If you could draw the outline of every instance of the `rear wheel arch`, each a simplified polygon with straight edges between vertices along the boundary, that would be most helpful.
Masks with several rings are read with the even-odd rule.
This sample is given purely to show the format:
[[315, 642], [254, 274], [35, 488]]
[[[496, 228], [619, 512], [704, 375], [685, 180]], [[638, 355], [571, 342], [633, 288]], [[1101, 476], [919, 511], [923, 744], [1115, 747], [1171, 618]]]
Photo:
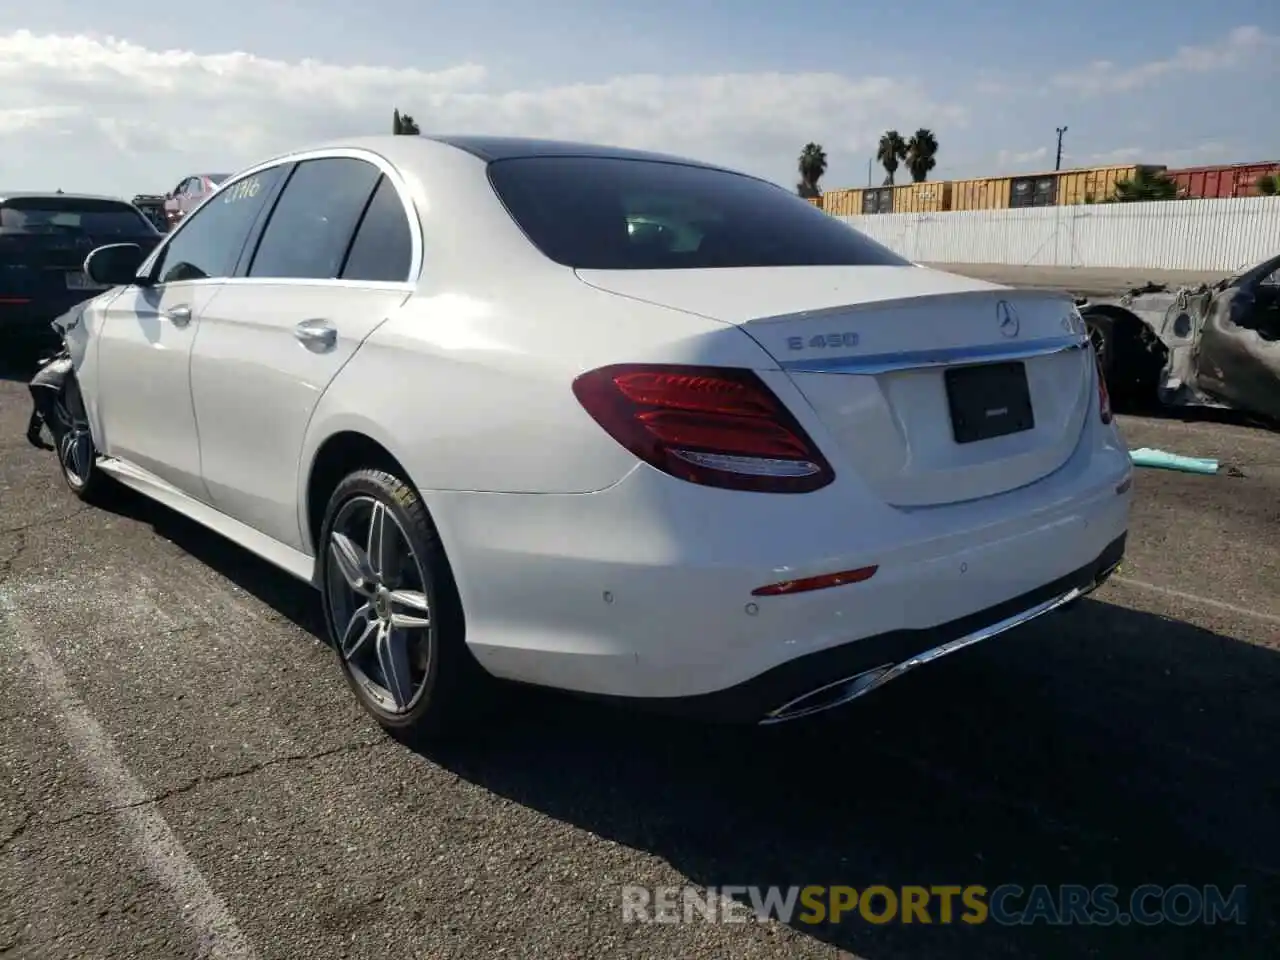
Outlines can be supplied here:
[[318, 448], [312, 460], [305, 489], [305, 503], [306, 535], [314, 553], [318, 556], [320, 547], [319, 538], [330, 498], [341, 482], [352, 473], [364, 469], [383, 470], [398, 477], [406, 484], [413, 485], [411, 477], [397, 458], [382, 444], [365, 434], [355, 430], [342, 430], [328, 437]]

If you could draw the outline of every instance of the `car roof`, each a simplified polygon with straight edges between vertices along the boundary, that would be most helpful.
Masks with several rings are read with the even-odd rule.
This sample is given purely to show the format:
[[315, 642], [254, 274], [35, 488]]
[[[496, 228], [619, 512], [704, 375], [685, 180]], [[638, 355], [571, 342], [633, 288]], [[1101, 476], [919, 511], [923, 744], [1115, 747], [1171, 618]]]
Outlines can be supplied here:
[[33, 199], [37, 200], [48, 199], [108, 201], [129, 205], [129, 201], [116, 196], [50, 191], [0, 191], [0, 203], [16, 199], [29, 200]]
[[681, 156], [607, 145], [549, 139], [472, 135], [421, 134], [417, 136], [386, 134], [331, 141], [309, 145], [263, 160], [268, 163], [286, 160], [290, 156], [313, 151], [350, 149], [372, 151], [395, 165], [410, 164], [416, 159], [421, 159], [423, 146], [446, 146], [469, 154], [486, 163], [517, 158], [552, 157], [585, 157], [657, 161], [736, 173], [740, 171]]
[[545, 139], [486, 136], [425, 135], [429, 139], [455, 147], [488, 162], [508, 159], [538, 157], [582, 157], [645, 160], [680, 163], [686, 165], [718, 169], [715, 165], [681, 156], [614, 146], [582, 142]]

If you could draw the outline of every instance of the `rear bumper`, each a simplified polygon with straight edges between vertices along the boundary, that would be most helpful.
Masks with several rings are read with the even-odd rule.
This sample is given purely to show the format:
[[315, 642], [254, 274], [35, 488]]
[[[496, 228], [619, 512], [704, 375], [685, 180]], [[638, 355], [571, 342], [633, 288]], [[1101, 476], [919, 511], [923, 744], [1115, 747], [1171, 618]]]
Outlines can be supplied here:
[[[727, 493], [682, 484], [642, 466], [613, 487], [590, 495], [537, 495], [428, 491], [424, 494], [448, 552], [466, 613], [468, 645], [482, 667], [500, 678], [667, 707], [730, 704], [761, 684], [769, 689], [747, 711], [769, 712], [794, 697], [872, 666], [894, 665], [1091, 584], [1122, 553], [1132, 495], [1132, 463], [1114, 431], [1097, 425], [1063, 469], [1033, 485], [979, 501], [915, 510], [890, 509], [846, 484], [795, 497]], [[785, 596], [755, 596], [752, 590], [775, 583], [870, 566], [878, 570], [865, 582]]]
[[1021, 626], [1048, 613], [1067, 607], [1105, 582], [1124, 558], [1127, 534], [1122, 534], [1092, 561], [1056, 581], [979, 612], [931, 628], [898, 630], [860, 639], [793, 659], [734, 687], [699, 696], [666, 698], [599, 698], [648, 710], [722, 722], [775, 724], [841, 706], [919, 667]]

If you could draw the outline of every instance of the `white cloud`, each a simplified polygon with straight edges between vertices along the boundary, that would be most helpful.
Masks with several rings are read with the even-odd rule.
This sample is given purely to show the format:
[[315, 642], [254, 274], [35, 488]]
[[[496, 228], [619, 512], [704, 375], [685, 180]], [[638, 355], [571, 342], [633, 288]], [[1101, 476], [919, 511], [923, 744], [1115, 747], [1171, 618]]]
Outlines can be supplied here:
[[[21, 30], [0, 40], [0, 183], [39, 187], [53, 157], [58, 172], [80, 170], [90, 182], [77, 187], [122, 193], [163, 189], [187, 173], [205, 169], [239, 168], [276, 151], [335, 137], [388, 132], [394, 105], [411, 114], [424, 130], [574, 138], [671, 151], [723, 162], [779, 179], [791, 178], [800, 144], [820, 138], [829, 154], [867, 155], [883, 129], [930, 126], [943, 138], [966, 123], [966, 109], [930, 95], [913, 82], [882, 77], [855, 78], [832, 73], [745, 73], [710, 76], [623, 76], [599, 83], [512, 90], [495, 89], [484, 66], [468, 63], [437, 72], [303, 61], [283, 62], [240, 52], [213, 55], [148, 49], [125, 40], [87, 36], [40, 36]], [[69, 140], [79, 151], [76, 163], [51, 150], [65, 151]]]
[[1131, 163], [1150, 163], [1161, 164], [1172, 168], [1229, 161], [1238, 156], [1238, 151], [1230, 145], [1217, 141], [1206, 141], [1189, 147], [1173, 148], [1153, 148], [1134, 146], [1126, 146], [1091, 154], [1083, 158], [1084, 162], [1093, 165], [1117, 165]]
[[39, 107], [20, 107], [0, 108], [0, 135], [11, 135], [48, 125], [78, 114], [80, 108], [69, 106], [41, 106]]
[[1003, 168], [1009, 165], [1023, 165], [1046, 160], [1049, 153], [1048, 147], [1042, 147], [1031, 150], [1019, 152], [1002, 149], [997, 153], [997, 163]]
[[1234, 29], [1221, 41], [1209, 45], [1180, 47], [1171, 57], [1136, 64], [1120, 65], [1110, 61], [1096, 61], [1079, 70], [1058, 74], [1053, 79], [1054, 86], [1080, 95], [1095, 96], [1128, 92], [1144, 88], [1163, 80], [1187, 74], [1206, 74], [1237, 68], [1260, 57], [1273, 56], [1280, 50], [1280, 37], [1268, 34], [1256, 26], [1242, 26]]

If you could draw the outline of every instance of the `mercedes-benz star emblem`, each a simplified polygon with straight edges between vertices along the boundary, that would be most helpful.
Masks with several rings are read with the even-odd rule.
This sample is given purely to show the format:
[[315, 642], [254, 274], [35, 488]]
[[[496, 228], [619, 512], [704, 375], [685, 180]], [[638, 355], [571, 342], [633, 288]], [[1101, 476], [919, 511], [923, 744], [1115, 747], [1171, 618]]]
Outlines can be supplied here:
[[1018, 336], [1020, 329], [1020, 322], [1017, 312], [1008, 301], [1002, 300], [998, 302], [996, 310], [999, 329], [1002, 335], [1007, 338], [1012, 338]]

